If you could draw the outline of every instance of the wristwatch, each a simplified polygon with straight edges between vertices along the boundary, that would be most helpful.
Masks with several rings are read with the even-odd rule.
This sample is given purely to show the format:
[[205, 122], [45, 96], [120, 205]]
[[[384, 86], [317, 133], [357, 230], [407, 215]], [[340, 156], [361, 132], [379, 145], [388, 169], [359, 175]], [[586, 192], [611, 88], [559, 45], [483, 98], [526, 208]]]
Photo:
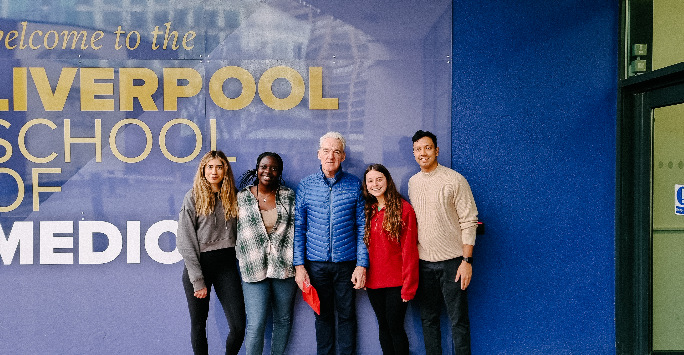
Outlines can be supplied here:
[[473, 257], [463, 257], [463, 261], [464, 261], [470, 264], [473, 264]]

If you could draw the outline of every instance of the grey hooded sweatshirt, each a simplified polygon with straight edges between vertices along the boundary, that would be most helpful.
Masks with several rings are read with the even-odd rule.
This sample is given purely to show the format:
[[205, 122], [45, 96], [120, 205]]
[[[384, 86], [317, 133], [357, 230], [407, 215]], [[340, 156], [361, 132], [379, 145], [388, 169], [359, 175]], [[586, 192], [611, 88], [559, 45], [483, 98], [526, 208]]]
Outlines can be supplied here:
[[216, 202], [213, 214], [197, 216], [192, 189], [185, 194], [179, 217], [177, 236], [177, 247], [184, 260], [194, 291], [200, 290], [206, 287], [200, 263], [200, 253], [225, 248], [234, 247], [236, 242], [236, 218], [226, 219], [221, 200], [215, 195]]

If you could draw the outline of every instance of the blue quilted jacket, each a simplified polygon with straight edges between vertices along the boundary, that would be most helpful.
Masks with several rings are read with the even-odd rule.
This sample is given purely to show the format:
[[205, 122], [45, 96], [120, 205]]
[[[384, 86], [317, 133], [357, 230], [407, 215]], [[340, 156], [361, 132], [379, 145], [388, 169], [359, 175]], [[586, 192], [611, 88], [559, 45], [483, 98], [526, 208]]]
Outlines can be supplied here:
[[340, 169], [335, 176], [333, 184], [329, 184], [322, 171], [304, 178], [299, 184], [296, 193], [295, 222], [294, 249], [294, 265], [303, 265], [305, 260], [335, 262], [350, 261], [357, 260], [357, 266], [368, 267], [368, 253], [363, 240], [365, 223], [364, 202], [361, 192], [361, 183], [359, 179], [351, 174], [345, 173]]

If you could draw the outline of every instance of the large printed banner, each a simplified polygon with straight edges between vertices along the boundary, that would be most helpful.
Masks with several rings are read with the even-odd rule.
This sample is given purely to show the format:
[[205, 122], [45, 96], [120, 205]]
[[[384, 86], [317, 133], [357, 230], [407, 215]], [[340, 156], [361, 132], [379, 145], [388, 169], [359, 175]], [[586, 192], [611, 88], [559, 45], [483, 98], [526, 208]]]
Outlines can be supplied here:
[[[410, 136], [418, 129], [433, 130], [440, 140], [440, 161], [447, 165], [450, 159], [451, 85], [451, 1], [221, 1], [82, 0], [45, 2], [25, 1], [0, 2], [0, 270], [1, 353], [43, 353], [53, 345], [58, 353], [79, 353], [104, 347], [103, 352], [127, 353], [126, 349], [159, 349], [159, 353], [189, 350], [185, 304], [180, 284], [181, 258], [175, 247], [176, 219], [185, 192], [190, 188], [200, 157], [211, 148], [225, 151], [236, 177], [255, 166], [255, 158], [263, 151], [275, 151], [283, 157], [285, 183], [294, 188], [300, 179], [320, 168], [316, 153], [319, 137], [329, 130], [339, 131], [348, 139], [347, 158], [342, 167], [360, 177], [368, 163], [385, 163], [404, 195], [408, 178], [418, 169], [412, 157]], [[223, 332], [226, 324], [215, 324], [216, 331]]]

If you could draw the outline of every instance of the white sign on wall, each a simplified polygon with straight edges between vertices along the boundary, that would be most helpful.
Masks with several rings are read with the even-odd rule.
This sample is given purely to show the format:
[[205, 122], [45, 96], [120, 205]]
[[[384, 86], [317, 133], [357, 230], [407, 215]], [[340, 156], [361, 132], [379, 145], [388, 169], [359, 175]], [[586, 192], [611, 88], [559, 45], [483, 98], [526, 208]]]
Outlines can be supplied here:
[[684, 185], [675, 185], [675, 214], [678, 215], [684, 215]]

